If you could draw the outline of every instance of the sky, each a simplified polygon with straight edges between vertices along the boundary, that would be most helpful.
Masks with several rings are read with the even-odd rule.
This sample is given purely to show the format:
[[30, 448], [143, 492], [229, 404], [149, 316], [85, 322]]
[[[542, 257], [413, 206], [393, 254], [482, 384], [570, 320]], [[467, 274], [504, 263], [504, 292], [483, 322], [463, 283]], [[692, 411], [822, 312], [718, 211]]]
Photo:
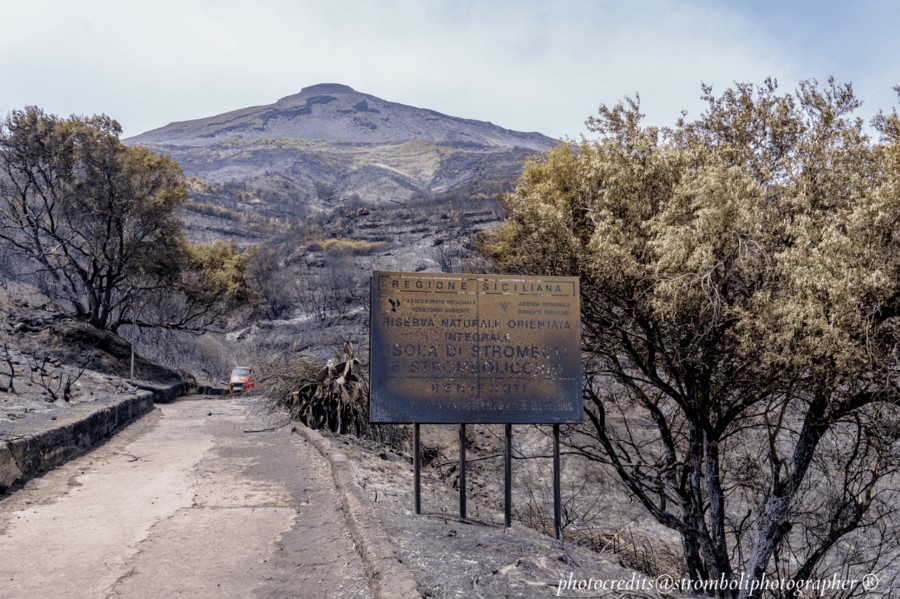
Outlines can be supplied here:
[[774, 76], [783, 91], [795, 90], [800, 80], [851, 82], [863, 105], [858, 114], [866, 119], [898, 107], [896, 85], [900, 85], [900, 1], [694, 0], [252, 0], [2, 0], [0, 44], [0, 116], [32, 104], [62, 116], [105, 113], [121, 122], [124, 138], [174, 122], [206, 117], [249, 106], [266, 105], [316, 83], [341, 83], [383, 99], [559, 138], [579, 139], [588, 132], [583, 122], [602, 104], [611, 105], [639, 93], [648, 124], [673, 125], [683, 109], [695, 117], [702, 112], [701, 83], [711, 84], [719, 93], [736, 82], [760, 83]]

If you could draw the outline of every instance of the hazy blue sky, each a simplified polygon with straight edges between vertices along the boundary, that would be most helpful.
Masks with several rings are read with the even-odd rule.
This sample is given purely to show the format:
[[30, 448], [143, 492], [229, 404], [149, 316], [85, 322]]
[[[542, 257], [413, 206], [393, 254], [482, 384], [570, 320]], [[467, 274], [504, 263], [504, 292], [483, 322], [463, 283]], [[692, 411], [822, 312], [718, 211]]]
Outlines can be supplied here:
[[852, 83], [863, 103], [862, 117], [898, 106], [893, 86], [900, 84], [900, 1], [769, 0], [645, 1], [256, 0], [251, 2], [208, 0], [3, 0], [0, 42], [0, 113], [33, 104], [58, 115], [105, 113], [121, 121], [126, 137], [176, 121], [204, 117], [252, 105], [268, 104], [318, 82], [337, 82], [386, 99], [515, 129], [577, 139], [584, 131], [584, 121], [602, 103], [614, 103], [638, 91], [650, 123], [672, 124], [682, 108], [695, 115], [701, 110], [700, 82], [708, 82], [720, 91], [735, 81], [761, 82], [766, 76], [776, 76], [783, 89], [794, 89], [800, 79], [834, 77]]

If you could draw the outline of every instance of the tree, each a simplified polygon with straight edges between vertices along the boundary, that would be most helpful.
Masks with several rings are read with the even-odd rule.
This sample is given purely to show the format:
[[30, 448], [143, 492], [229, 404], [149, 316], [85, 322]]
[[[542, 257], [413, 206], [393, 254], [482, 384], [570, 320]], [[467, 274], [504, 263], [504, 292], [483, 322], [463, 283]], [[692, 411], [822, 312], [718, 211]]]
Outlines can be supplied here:
[[[705, 112], [692, 122], [682, 117], [673, 128], [644, 127], [638, 98], [601, 110], [587, 125], [600, 139], [560, 145], [527, 165], [516, 190], [505, 199], [508, 220], [481, 245], [498, 269], [510, 273], [576, 275], [581, 278], [583, 338], [587, 367], [585, 436], [574, 442], [585, 457], [609, 463], [629, 491], [657, 521], [681, 534], [685, 574], [693, 580], [747, 580], [736, 588], [715, 591], [721, 597], [748, 597], [751, 584], [769, 579], [801, 581], [838, 572], [861, 574], [880, 571], [897, 558], [897, 479], [900, 451], [897, 362], [900, 337], [900, 129], [896, 112], [876, 119], [882, 140], [873, 143], [853, 114], [859, 105], [850, 86], [804, 82], [794, 94], [779, 94], [774, 80], [759, 86], [738, 84], [717, 97], [704, 85]], [[790, 595], [788, 590], [770, 590], [771, 596]], [[864, 593], [859, 584], [846, 595]]]
[[268, 247], [260, 245], [248, 247], [244, 254], [247, 260], [245, 272], [245, 276], [251, 285], [260, 295], [263, 301], [261, 308], [265, 310], [266, 316], [271, 320], [287, 313], [293, 308], [293, 299], [295, 282], [297, 278], [288, 268], [281, 264], [278, 252]]
[[182, 328], [202, 328], [215, 320], [224, 299], [238, 296], [204, 284], [214, 281], [203, 269], [212, 263], [196, 261], [191, 255], [197, 253], [183, 235], [179, 212], [187, 199], [183, 173], [175, 162], [141, 147], [127, 147], [119, 141], [120, 124], [106, 116], [58, 118], [34, 107], [10, 113], [0, 125], [0, 243], [18, 256], [23, 271], [40, 279], [52, 295], [70, 306], [75, 317], [102, 329], [114, 330], [131, 319], [131, 312], [139, 302], [152, 303], [167, 295], [177, 295], [177, 311], [168, 311], [162, 320], [141, 324]]

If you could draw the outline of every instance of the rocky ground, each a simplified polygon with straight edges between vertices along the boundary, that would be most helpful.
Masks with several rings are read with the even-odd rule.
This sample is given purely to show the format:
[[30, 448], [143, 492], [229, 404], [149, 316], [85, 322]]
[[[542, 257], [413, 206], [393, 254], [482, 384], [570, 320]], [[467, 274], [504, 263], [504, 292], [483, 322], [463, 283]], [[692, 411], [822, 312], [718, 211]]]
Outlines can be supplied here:
[[[515, 520], [511, 528], [505, 529], [503, 511], [489, 501], [483, 492], [473, 488], [467, 499], [467, 520], [459, 519], [459, 493], [432, 468], [424, 468], [422, 487], [422, 514], [416, 515], [413, 508], [413, 472], [407, 456], [367, 442], [347, 437], [331, 437], [332, 441], [351, 457], [357, 480], [376, 509], [385, 531], [399, 549], [402, 560], [414, 573], [419, 590], [426, 597], [446, 599], [459, 597], [538, 598], [555, 596], [576, 597], [603, 596], [594, 590], [570, 589], [568, 581], [590, 580], [627, 581], [642, 575], [619, 565], [616, 557], [609, 553], [597, 553], [575, 545], [565, 539], [560, 541], [532, 529]], [[610, 595], [620, 597], [653, 597], [652, 593], [623, 593]], [[502, 480], [502, 469], [496, 475]]]

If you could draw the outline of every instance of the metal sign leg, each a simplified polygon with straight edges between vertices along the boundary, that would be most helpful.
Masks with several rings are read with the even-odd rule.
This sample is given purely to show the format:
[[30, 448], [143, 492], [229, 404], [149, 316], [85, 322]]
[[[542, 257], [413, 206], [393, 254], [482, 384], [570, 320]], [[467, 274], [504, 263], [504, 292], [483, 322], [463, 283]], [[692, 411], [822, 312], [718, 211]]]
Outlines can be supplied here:
[[465, 520], [467, 512], [466, 499], [466, 425], [463, 423], [459, 425], [459, 502], [460, 518]]
[[413, 426], [413, 449], [414, 453], [413, 457], [414, 473], [414, 511], [416, 515], [421, 514], [421, 459], [420, 436], [420, 425], [416, 422]]
[[561, 492], [560, 469], [560, 429], [559, 424], [553, 424], [553, 441], [554, 445], [553, 452], [553, 482], [554, 504], [554, 519], [555, 537], [557, 540], [561, 539]]
[[505, 492], [505, 527], [510, 529], [512, 521], [512, 493], [511, 489], [512, 481], [512, 424], [506, 424], [505, 427]]

